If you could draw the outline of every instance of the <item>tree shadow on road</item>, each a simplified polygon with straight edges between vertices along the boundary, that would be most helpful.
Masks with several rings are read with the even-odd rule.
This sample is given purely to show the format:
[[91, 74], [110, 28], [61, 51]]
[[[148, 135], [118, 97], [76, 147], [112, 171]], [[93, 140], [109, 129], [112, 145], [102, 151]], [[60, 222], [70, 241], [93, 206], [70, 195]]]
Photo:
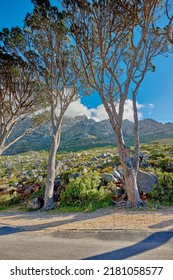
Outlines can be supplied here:
[[87, 260], [121, 260], [126, 259], [144, 252], [149, 251], [158, 247], [161, 246], [167, 242], [172, 238], [173, 238], [173, 230], [169, 230], [171, 231], [164, 231], [156, 232], [151, 234], [147, 237], [141, 241], [133, 245], [126, 247], [113, 251], [105, 253], [90, 257], [84, 259]]
[[168, 226], [172, 226], [173, 224], [173, 219], [169, 219], [171, 220], [168, 220], [161, 222], [160, 223], [149, 226], [149, 228], [154, 229], [159, 228], [163, 228]]
[[[24, 231], [31, 232], [54, 228], [57, 227], [64, 225], [82, 221], [85, 221], [108, 215], [109, 214], [105, 211], [100, 213], [98, 210], [98, 212], [86, 213], [70, 213], [72, 214], [66, 213], [60, 214], [55, 216], [50, 214], [45, 213], [39, 213], [34, 212], [25, 214], [26, 213], [13, 213], [9, 215], [7, 212], [7, 216], [6, 218], [4, 213], [4, 220], [2, 220], [6, 223], [2, 224], [0, 222], [0, 236], [8, 234], [11, 234]], [[35, 224], [20, 225], [20, 223], [17, 225], [13, 226], [13, 223], [9, 224], [8, 219], [11, 220], [17, 220], [24, 219], [30, 221], [38, 220], [39, 221]], [[51, 221], [50, 220], [51, 218], [55, 220]], [[47, 221], [48, 219], [48, 222], [44, 222], [42, 221]], [[58, 227], [57, 230], [58, 232]]]

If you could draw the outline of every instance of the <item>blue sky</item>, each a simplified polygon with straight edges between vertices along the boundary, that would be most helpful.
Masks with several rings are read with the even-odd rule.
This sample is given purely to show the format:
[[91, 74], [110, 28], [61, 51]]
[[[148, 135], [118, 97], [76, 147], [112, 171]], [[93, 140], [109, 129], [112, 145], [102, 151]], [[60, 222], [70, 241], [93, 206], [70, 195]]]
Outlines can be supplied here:
[[[141, 114], [140, 113], [141, 118], [151, 118], [161, 122], [173, 122], [173, 55], [171, 55], [167, 58], [161, 56], [156, 59], [155, 63], [156, 67], [156, 71], [153, 73], [148, 73], [145, 78], [143, 84], [142, 84], [138, 94], [138, 103], [144, 106], [139, 106]], [[17, 25], [22, 26], [22, 22], [27, 12], [31, 12], [33, 7], [30, 0], [0, 0], [0, 30], [4, 27], [8, 27], [9, 28]], [[85, 112], [87, 112], [87, 106], [89, 110], [89, 114], [97, 111], [96, 107], [100, 105], [100, 100], [96, 94], [89, 97], [83, 98], [82, 102], [81, 111], [83, 107]], [[51, 3], [56, 5], [58, 2], [58, 0], [51, 0]], [[101, 107], [98, 107], [97, 116], [100, 111], [101, 115]], [[86, 105], [85, 109], [83, 105]], [[96, 108], [93, 111], [92, 108]]]

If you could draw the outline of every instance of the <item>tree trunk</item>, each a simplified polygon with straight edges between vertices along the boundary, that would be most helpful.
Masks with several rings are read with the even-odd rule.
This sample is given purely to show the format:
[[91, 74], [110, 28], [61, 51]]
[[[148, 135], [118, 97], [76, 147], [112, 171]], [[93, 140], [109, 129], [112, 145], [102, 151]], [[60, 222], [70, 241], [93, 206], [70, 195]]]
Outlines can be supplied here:
[[6, 150], [3, 144], [1, 145], [0, 146], [0, 157], [4, 152]]
[[122, 129], [121, 128], [118, 128], [114, 129], [117, 144], [119, 152], [120, 160], [124, 172], [125, 188], [127, 192], [128, 200], [128, 206], [131, 207], [136, 207], [144, 205], [140, 197], [139, 192], [137, 185], [137, 173], [133, 165], [132, 158], [131, 160], [130, 153], [130, 148], [129, 148], [125, 145], [122, 133]]
[[0, 156], [3, 154], [4, 150], [0, 147]]
[[136, 99], [136, 95], [137, 94], [133, 93], [133, 105], [134, 121], [134, 143], [135, 153], [133, 159], [133, 164], [135, 172], [137, 173], [139, 168], [139, 164], [140, 148], [139, 131], [139, 126], [138, 113]]
[[45, 194], [44, 199], [44, 205], [43, 210], [50, 210], [54, 208], [54, 196], [53, 198], [54, 192], [54, 182], [56, 174], [56, 153], [59, 146], [60, 140], [60, 132], [61, 128], [59, 128], [56, 133], [57, 134], [53, 134], [53, 138], [50, 151], [49, 154], [48, 164], [47, 171], [47, 178]]

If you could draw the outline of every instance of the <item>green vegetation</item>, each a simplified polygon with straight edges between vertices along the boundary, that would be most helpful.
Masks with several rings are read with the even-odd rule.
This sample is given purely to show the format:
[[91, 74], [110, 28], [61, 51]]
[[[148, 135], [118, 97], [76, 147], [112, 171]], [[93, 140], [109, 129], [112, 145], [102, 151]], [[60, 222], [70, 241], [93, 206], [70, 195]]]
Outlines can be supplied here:
[[[57, 162], [61, 163], [57, 172], [57, 178], [61, 181], [60, 188], [61, 191], [57, 200], [54, 211], [68, 212], [81, 211], [90, 211], [107, 206], [112, 205], [112, 198], [116, 187], [112, 182], [106, 185], [101, 179], [101, 173], [105, 172], [110, 173], [119, 166], [119, 159], [116, 148], [112, 148], [110, 147], [97, 148], [70, 153], [65, 152], [57, 154]], [[47, 159], [48, 151], [40, 151], [38, 152], [31, 152], [20, 154], [13, 156], [0, 156], [0, 210], [7, 209], [16, 206], [23, 210], [28, 210], [27, 206], [29, 201], [39, 196], [44, 197], [45, 188]], [[153, 205], [173, 205], [173, 144], [164, 144], [162, 145], [157, 142], [150, 144], [141, 144], [141, 151], [146, 157], [144, 166], [140, 166], [141, 170], [152, 172], [157, 175], [159, 185], [149, 194], [149, 198], [147, 205], [153, 207]], [[55, 189], [55, 195], [57, 195], [57, 189]]]
[[150, 194], [150, 200], [159, 204], [161, 204], [165, 206], [173, 205], [173, 173], [169, 172], [163, 172], [159, 170], [155, 170], [155, 173], [158, 177], [158, 183], [159, 183], [158, 187], [153, 190]]
[[96, 203], [99, 205], [103, 203], [110, 204], [111, 200], [111, 193], [103, 186], [101, 186], [101, 180], [100, 176], [98, 172], [94, 171], [83, 175], [80, 177], [75, 179], [71, 179], [65, 190], [66, 191], [61, 192], [60, 198], [60, 202], [62, 206], [62, 207], [67, 206], [73, 207], [76, 206], [84, 208], [88, 208], [89, 207], [93, 208]]
[[22, 198], [18, 193], [14, 192], [12, 195], [8, 194], [2, 195], [0, 195], [0, 210], [2, 210], [7, 209], [16, 205], [19, 205], [20, 202], [21, 204]]

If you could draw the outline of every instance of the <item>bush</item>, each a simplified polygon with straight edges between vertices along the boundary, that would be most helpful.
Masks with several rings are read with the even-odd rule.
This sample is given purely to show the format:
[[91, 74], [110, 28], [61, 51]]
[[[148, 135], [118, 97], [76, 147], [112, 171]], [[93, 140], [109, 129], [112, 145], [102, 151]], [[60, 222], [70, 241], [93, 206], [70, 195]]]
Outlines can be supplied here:
[[2, 195], [0, 195], [0, 206], [5, 206], [7, 207], [19, 204], [22, 200], [21, 196], [16, 192], [14, 192], [13, 195], [8, 194]]
[[159, 158], [158, 161], [158, 167], [161, 168], [163, 169], [161, 170], [167, 171], [168, 167], [169, 167], [169, 163], [173, 164], [173, 158], [171, 157], [167, 157], [163, 158]]
[[61, 192], [60, 199], [61, 206], [62, 205], [78, 205], [90, 203], [95, 203], [99, 201], [109, 197], [111, 193], [106, 190], [105, 190], [103, 186], [100, 186], [101, 180], [99, 173], [95, 172], [91, 172], [83, 175], [82, 176], [75, 179], [71, 179], [64, 192]]
[[157, 160], [159, 158], [164, 158], [165, 157], [165, 153], [163, 150], [163, 152], [159, 150], [153, 150], [155, 151], [151, 151], [150, 154], [150, 159], [155, 160]]
[[158, 202], [165, 205], [168, 205], [173, 203], [173, 173], [166, 172], [162, 172], [158, 170], [156, 170], [155, 173], [158, 177], [158, 183], [159, 183], [157, 187], [149, 194], [150, 199]]

